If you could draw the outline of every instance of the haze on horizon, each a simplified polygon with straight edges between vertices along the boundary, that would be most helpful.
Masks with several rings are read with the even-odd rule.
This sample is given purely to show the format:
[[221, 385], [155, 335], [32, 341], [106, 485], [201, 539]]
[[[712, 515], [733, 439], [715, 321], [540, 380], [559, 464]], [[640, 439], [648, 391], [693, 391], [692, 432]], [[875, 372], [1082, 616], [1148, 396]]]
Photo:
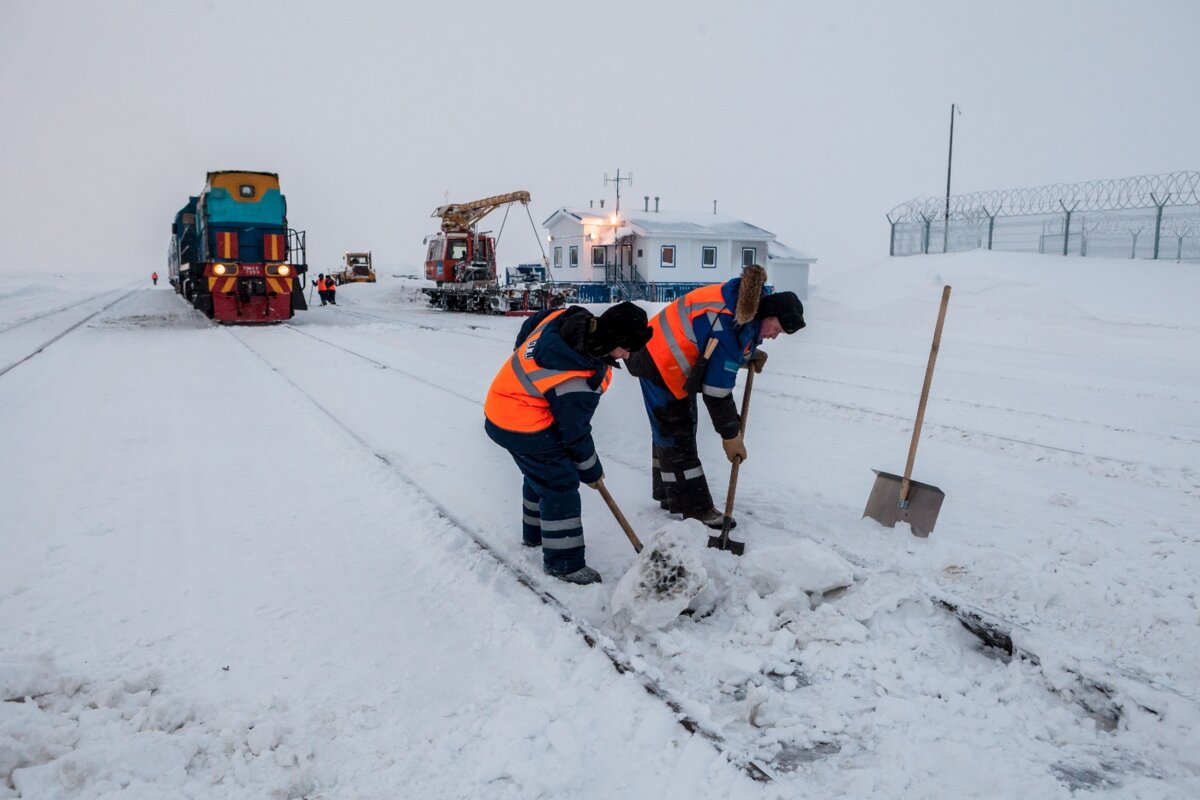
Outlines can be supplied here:
[[561, 4], [351, 0], [345, 3], [213, 0], [163, 3], [3, 0], [0, 4], [0, 173], [0, 271], [163, 270], [172, 217], [213, 170], [249, 169], [279, 172], [293, 227], [308, 231], [310, 268], [331, 268], [344, 250], [371, 249], [385, 269], [418, 265], [434, 207], [520, 189], [531, 191], [536, 238], [519, 206], [510, 213], [500, 247], [501, 265], [540, 259], [541, 222], [558, 207], [614, 197], [603, 175], [633, 172], [634, 184], [621, 190], [624, 207], [658, 196], [664, 210], [727, 213], [757, 224], [833, 268], [887, 255], [886, 211], [915, 196], [944, 194], [950, 104], [963, 108], [954, 130], [954, 193], [1197, 169], [1200, 118], [1191, 83], [1200, 70], [1200, 4], [1179, 0], [1142, 2], [967, 2], [855, 3], [674, 1]]

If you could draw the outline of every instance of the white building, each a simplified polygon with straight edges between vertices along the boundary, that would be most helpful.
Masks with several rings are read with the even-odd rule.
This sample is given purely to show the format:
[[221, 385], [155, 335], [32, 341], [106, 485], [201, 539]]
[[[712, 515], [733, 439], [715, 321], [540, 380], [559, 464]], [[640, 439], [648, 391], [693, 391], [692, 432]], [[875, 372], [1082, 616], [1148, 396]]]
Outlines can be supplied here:
[[[767, 267], [769, 283], [807, 297], [807, 267], [816, 259], [776, 243], [774, 234], [736, 218], [720, 214], [688, 214], [622, 209], [618, 217], [612, 210], [564, 208], [557, 210], [543, 224], [549, 233], [550, 275], [554, 281], [577, 284], [582, 302], [607, 302], [625, 298], [667, 301], [695, 287], [725, 281], [739, 275], [744, 265], [757, 264]], [[787, 286], [777, 283], [772, 273], [770, 257], [774, 253]]]

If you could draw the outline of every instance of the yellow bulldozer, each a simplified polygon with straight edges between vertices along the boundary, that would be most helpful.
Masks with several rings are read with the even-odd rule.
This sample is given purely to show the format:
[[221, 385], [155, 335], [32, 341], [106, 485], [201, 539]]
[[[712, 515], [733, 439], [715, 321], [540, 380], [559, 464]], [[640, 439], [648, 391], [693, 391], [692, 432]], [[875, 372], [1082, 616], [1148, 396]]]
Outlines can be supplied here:
[[332, 275], [338, 285], [347, 283], [366, 282], [372, 283], [376, 282], [376, 275], [373, 269], [371, 252], [344, 252], [342, 270]]

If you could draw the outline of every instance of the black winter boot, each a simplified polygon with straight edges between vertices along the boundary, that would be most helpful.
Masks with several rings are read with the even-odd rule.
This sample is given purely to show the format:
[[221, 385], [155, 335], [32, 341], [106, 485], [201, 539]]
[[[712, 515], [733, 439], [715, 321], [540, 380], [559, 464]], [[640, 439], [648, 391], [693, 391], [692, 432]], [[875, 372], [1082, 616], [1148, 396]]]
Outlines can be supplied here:
[[562, 574], [550, 572], [546, 573], [556, 578], [563, 581], [580, 585], [586, 585], [603, 582], [600, 574], [590, 567], [584, 566], [579, 569], [569, 573]]

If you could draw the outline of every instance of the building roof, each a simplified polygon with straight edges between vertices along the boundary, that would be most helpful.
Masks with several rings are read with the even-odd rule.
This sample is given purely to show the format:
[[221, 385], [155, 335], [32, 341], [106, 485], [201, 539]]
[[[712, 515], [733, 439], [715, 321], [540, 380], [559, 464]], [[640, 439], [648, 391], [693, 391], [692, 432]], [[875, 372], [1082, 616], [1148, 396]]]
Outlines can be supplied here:
[[781, 243], [776, 240], [771, 240], [768, 245], [768, 260], [787, 260], [815, 262], [817, 259], [803, 252], [790, 247]]
[[[631, 232], [646, 236], [670, 235], [691, 238], [709, 238], [713, 237], [769, 241], [773, 239], [774, 234], [737, 218], [722, 214], [651, 212], [625, 209], [621, 211], [619, 221], [622, 235]], [[561, 213], [587, 224], [612, 225], [612, 211], [607, 209], [580, 209], [564, 207], [554, 212], [542, 224], [547, 227]]]

